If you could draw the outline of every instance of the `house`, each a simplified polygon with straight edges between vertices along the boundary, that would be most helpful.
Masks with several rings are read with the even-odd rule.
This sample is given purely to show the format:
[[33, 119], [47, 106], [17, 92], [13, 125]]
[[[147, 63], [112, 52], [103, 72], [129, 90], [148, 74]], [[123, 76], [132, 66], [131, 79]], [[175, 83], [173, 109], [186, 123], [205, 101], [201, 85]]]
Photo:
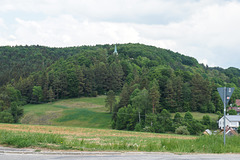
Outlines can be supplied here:
[[[230, 136], [237, 135], [238, 135], [238, 134], [234, 129], [227, 126], [226, 129], [226, 135]], [[219, 133], [222, 134], [223, 134], [224, 131], [223, 130]]]
[[240, 99], [236, 99], [235, 104], [236, 102], [237, 107], [230, 107], [229, 106], [228, 111], [231, 110], [231, 109], [236, 111], [239, 116], [240, 112]]
[[[240, 115], [226, 115], [226, 127], [229, 127], [235, 129], [235, 130], [238, 129], [240, 121]], [[224, 115], [220, 120], [219, 118], [218, 125], [221, 130], [222, 129], [224, 128]]]
[[235, 102], [237, 106], [240, 106], [240, 99], [236, 99], [236, 102]]
[[235, 110], [239, 116], [240, 112], [240, 106], [236, 107], [230, 107], [229, 106], [228, 111], [231, 110]]

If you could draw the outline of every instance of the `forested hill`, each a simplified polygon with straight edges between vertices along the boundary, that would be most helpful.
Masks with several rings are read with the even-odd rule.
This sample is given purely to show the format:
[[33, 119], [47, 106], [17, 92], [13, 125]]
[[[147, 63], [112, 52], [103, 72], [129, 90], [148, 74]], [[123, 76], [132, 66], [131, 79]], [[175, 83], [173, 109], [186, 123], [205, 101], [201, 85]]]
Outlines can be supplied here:
[[[62, 48], [54, 48], [39, 46], [32, 46], [0, 47], [0, 83], [2, 87], [0, 91], [0, 105], [1, 111], [11, 112], [12, 115], [20, 115], [21, 111], [14, 113], [8, 109], [12, 106], [18, 106], [25, 103], [42, 103], [64, 98], [69, 98], [85, 96], [94, 96], [106, 93], [111, 90], [120, 95], [120, 101], [115, 108], [117, 112], [121, 108], [128, 105], [133, 105], [134, 97], [142, 94], [146, 96], [149, 101], [143, 102], [145, 108], [141, 110], [147, 113], [152, 111], [159, 112], [166, 109], [172, 112], [181, 111], [189, 111], [212, 112], [222, 111], [222, 103], [217, 91], [217, 87], [223, 86], [236, 87], [230, 102], [233, 103], [235, 98], [240, 98], [240, 71], [236, 68], [230, 68], [225, 70], [220, 68], [212, 68], [199, 64], [196, 59], [173, 52], [172, 51], [142, 44], [117, 44], [118, 56], [112, 54], [114, 50], [114, 45], [106, 45], [86, 46]], [[141, 100], [145, 99], [142, 96]], [[12, 109], [16, 112], [16, 109]]]
[[[70, 57], [74, 55], [86, 53], [91, 52], [103, 52], [108, 55], [111, 55], [113, 51], [113, 46], [109, 45], [99, 45], [95, 46], [84, 46], [78, 47], [58, 48], [54, 48], [39, 46], [19, 46], [11, 47], [7, 46], [3, 47], [0, 47], [0, 86], [1, 86], [12, 80], [17, 80], [21, 77], [24, 78], [30, 75], [30, 73], [41, 71], [45, 69], [54, 63], [61, 58], [65, 59]], [[122, 59], [127, 57], [132, 58], [145, 57], [149, 58], [144, 61], [148, 67], [159, 65], [170, 65], [174, 68], [181, 64], [190, 65], [197, 65], [197, 61], [195, 59], [178, 54], [171, 51], [149, 46], [137, 44], [126, 44], [122, 45], [118, 45], [118, 50]]]

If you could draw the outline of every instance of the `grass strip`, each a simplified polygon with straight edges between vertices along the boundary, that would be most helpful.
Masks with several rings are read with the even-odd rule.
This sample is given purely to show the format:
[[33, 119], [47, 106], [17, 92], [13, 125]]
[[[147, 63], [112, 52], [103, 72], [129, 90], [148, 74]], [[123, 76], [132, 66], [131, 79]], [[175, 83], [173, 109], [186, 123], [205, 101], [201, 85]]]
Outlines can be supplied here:
[[86, 151], [135, 151], [158, 152], [173, 152], [196, 153], [240, 153], [240, 140], [239, 136], [227, 137], [227, 143], [225, 147], [223, 144], [223, 140], [222, 136], [202, 136], [196, 139], [184, 139], [168, 138], [146, 137], [109, 137], [107, 136], [99, 138], [94, 136], [85, 138], [81, 137], [77, 137], [72, 135], [65, 135], [46, 133], [38, 133], [0, 130], [0, 143], [5, 145], [17, 147], [21, 148], [26, 147], [37, 147], [53, 149], [68, 149]]

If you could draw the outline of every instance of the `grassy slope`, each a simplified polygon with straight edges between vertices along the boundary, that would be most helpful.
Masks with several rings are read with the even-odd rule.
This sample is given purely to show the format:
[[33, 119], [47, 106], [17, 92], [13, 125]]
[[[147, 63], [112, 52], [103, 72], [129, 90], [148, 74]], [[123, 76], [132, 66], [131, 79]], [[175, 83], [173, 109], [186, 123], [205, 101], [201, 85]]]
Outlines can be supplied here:
[[52, 103], [33, 105], [32, 104], [24, 106], [25, 116], [21, 119], [21, 123], [28, 124], [54, 125], [65, 126], [89, 127], [92, 128], [110, 128], [111, 114], [109, 114], [104, 106], [105, 100], [105, 96], [99, 96], [95, 98], [78, 98], [72, 99], [62, 100]]
[[[89, 98], [90, 97], [84, 98], [79, 98], [60, 100], [56, 102], [52, 103], [42, 104], [35, 105], [31, 104], [24, 106], [24, 110], [25, 114], [20, 123], [27, 124], [37, 124], [46, 125], [69, 126], [81, 127], [96, 128], [110, 128], [111, 114], [110, 115], [104, 106], [106, 96], [97, 96], [99, 97]], [[218, 115], [209, 113], [192, 112], [193, 117], [198, 120], [202, 120], [203, 115], [209, 115], [212, 120], [217, 121]], [[180, 113], [184, 118], [185, 112]], [[176, 113], [172, 113], [172, 119]]]

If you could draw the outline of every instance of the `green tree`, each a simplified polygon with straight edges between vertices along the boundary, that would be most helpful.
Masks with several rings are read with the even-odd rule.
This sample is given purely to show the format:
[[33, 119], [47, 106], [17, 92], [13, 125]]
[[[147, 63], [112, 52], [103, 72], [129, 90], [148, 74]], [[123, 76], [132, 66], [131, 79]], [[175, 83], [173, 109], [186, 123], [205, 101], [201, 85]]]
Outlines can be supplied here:
[[40, 86], [35, 86], [34, 85], [32, 94], [33, 96], [33, 100], [37, 103], [42, 102], [43, 98], [43, 96], [42, 87]]
[[149, 92], [151, 100], [151, 103], [153, 108], [152, 112], [153, 111], [154, 114], [155, 112], [155, 110], [158, 109], [159, 105], [159, 101], [160, 97], [159, 87], [158, 83], [156, 79], [154, 79], [152, 83], [152, 87], [150, 88], [150, 92]]
[[236, 110], [231, 109], [228, 111], [229, 115], [237, 115], [237, 114]]
[[116, 100], [114, 91], [112, 90], [110, 90], [107, 94], [107, 96], [105, 100], [106, 104], [105, 102], [105, 107], [109, 109], [107, 110], [111, 111], [109, 112], [112, 113], [114, 105], [116, 104]]
[[211, 120], [209, 115], [204, 115], [202, 119], [203, 124], [207, 126], [208, 128], [210, 126]]
[[14, 118], [13, 118], [12, 114], [7, 111], [3, 111], [1, 112], [0, 113], [0, 123], [13, 123], [14, 122]]
[[191, 85], [191, 95], [192, 99], [191, 103], [192, 107], [192, 111], [199, 111], [206, 112], [208, 104], [210, 103], [211, 97], [211, 89], [209, 85], [209, 81], [204, 79], [203, 78], [203, 77], [198, 74], [197, 74], [192, 78]]
[[176, 106], [177, 108], [176, 98], [175, 100], [176, 96], [176, 93], [173, 88], [173, 83], [171, 79], [168, 79], [165, 90], [165, 96], [166, 96], [165, 100], [166, 104], [166, 108], [170, 110], [172, 112], [176, 111], [177, 110]]
[[188, 122], [188, 121], [192, 121], [193, 120], [193, 116], [192, 115], [189, 111], [185, 113], [184, 120]]
[[173, 131], [172, 124], [171, 114], [165, 109], [163, 109], [159, 115], [158, 113], [158, 120], [161, 125], [164, 129], [164, 131]]
[[174, 117], [173, 121], [174, 123], [181, 124], [183, 119], [183, 118], [179, 112], [177, 112]]
[[149, 96], [148, 90], [144, 89], [141, 91], [132, 99], [133, 107], [137, 108], [138, 112], [140, 112], [145, 115], [147, 113], [151, 112], [151, 104]]
[[52, 88], [51, 86], [48, 92], [48, 98], [50, 102], [53, 102], [55, 98], [55, 95], [52, 89]]

